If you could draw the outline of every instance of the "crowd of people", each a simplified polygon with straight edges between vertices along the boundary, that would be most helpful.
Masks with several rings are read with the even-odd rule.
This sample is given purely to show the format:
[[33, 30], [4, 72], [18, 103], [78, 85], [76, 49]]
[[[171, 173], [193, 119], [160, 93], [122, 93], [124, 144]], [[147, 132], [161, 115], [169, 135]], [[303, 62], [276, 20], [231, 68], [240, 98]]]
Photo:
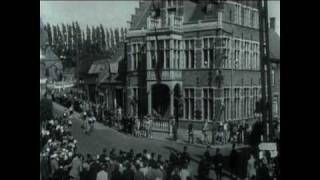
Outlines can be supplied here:
[[[75, 101], [79, 102], [80, 113], [82, 111], [84, 133], [89, 134], [93, 129], [93, 125], [96, 120], [99, 113], [94, 113], [95, 108], [92, 107], [87, 103], [70, 95], [60, 94], [54, 99], [70, 109], [61, 117], [56, 117], [55, 120], [50, 120], [42, 126], [41, 137], [42, 146], [41, 157], [41, 178], [45, 180], [67, 180], [71, 179], [106, 180], [130, 180], [163, 180], [212, 179], [209, 172], [212, 170], [216, 173], [216, 179], [221, 180], [223, 175], [222, 171], [226, 166], [230, 169], [231, 177], [239, 177], [238, 169], [239, 153], [235, 148], [235, 144], [246, 142], [247, 135], [250, 131], [250, 127], [247, 123], [236, 125], [220, 126], [216, 138], [218, 143], [233, 143], [234, 145], [229, 157], [229, 164], [226, 165], [225, 159], [218, 148], [214, 156], [210, 156], [210, 146], [208, 146], [198, 165], [197, 176], [192, 176], [188, 168], [191, 160], [190, 154], [187, 151], [187, 147], [181, 152], [170, 151], [170, 156], [168, 160], [163, 160], [161, 154], [156, 154], [145, 150], [140, 153], [135, 153], [132, 149], [127, 152], [123, 150], [118, 150], [111, 148], [109, 152], [106, 147], [99, 155], [88, 154], [84, 155], [77, 153], [77, 142], [72, 136], [70, 130], [72, 123], [67, 117], [76, 109]], [[266, 179], [279, 178], [280, 173], [279, 169], [280, 155], [271, 158], [269, 153], [260, 154], [252, 153], [245, 164], [248, 179]], [[122, 131], [140, 137], [152, 137], [152, 116], [145, 116], [142, 120], [127, 116], [121, 116], [121, 110], [114, 113], [108, 121], [102, 118], [102, 122], [111, 127], [117, 128]], [[189, 143], [193, 143], [194, 130], [192, 123], [188, 125]]]
[[55, 117], [54, 120], [49, 120], [41, 123], [40, 140], [40, 175], [41, 179], [46, 180], [57, 180], [63, 178], [74, 177], [78, 176], [79, 164], [77, 167], [77, 164], [80, 160], [81, 157], [77, 154], [77, 140], [73, 137], [71, 133], [72, 121], [68, 118], [68, 114], [64, 113], [62, 117]]
[[183, 152], [179, 152], [171, 151], [169, 160], [163, 160], [162, 155], [151, 152], [145, 149], [140, 153], [135, 153], [133, 149], [127, 152], [123, 150], [118, 151], [113, 148], [109, 151], [105, 147], [101, 154], [94, 155], [89, 153], [85, 155], [79, 154], [77, 150], [77, 141], [73, 137], [70, 130], [72, 126], [69, 119], [70, 113], [64, 113], [63, 117], [55, 117], [55, 120], [46, 121], [42, 123], [41, 132], [40, 171], [40, 180], [68, 180], [72, 179], [77, 180], [176, 180], [186, 180], [192, 178], [188, 169], [191, 159], [186, 146]]

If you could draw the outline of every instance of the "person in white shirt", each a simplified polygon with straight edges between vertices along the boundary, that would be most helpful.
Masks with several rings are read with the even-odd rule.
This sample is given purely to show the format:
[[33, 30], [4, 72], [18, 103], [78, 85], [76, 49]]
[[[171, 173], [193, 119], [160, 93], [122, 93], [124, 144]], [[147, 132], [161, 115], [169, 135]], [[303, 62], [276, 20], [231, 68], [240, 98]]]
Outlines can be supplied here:
[[181, 170], [180, 169], [179, 175], [181, 179], [182, 180], [189, 180], [187, 179], [191, 177], [189, 170], [186, 168], [189, 167], [185, 164]]
[[105, 165], [102, 165], [100, 170], [97, 174], [97, 179], [95, 180], [108, 180], [108, 174], [105, 169], [106, 169]]
[[255, 179], [256, 175], [256, 161], [253, 155], [251, 153], [250, 155], [250, 159], [248, 160], [247, 167], [247, 177], [250, 179], [248, 180]]

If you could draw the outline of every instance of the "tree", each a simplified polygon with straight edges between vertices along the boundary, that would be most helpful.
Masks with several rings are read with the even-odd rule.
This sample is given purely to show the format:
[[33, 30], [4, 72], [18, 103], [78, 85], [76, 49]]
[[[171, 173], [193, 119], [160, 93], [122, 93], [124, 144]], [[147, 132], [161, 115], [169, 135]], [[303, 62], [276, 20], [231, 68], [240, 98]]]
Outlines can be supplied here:
[[71, 25], [67, 25], [67, 45], [68, 53], [71, 54], [72, 49], [73, 45], [72, 44], [72, 40], [73, 34], [72, 33], [72, 29]]
[[101, 32], [99, 26], [97, 26], [96, 28], [95, 26], [96, 36], [96, 49], [98, 54], [101, 54], [102, 50], [102, 46], [101, 48], [102, 44], [102, 40], [101, 42], [102, 38]]
[[115, 41], [113, 29], [110, 28], [110, 45], [112, 49], [115, 45]]
[[86, 44], [85, 42], [86, 46], [85, 44], [86, 47], [85, 48], [88, 54], [92, 52], [91, 49], [92, 44], [91, 31], [89, 27], [87, 25], [86, 32]]
[[92, 31], [92, 35], [91, 33], [92, 39], [91, 47], [91, 51], [93, 54], [97, 54], [96, 47], [97, 49], [97, 42], [96, 35], [97, 37], [96, 32], [96, 31], [94, 26], [91, 27]]
[[67, 39], [67, 30], [65, 24], [62, 23], [61, 29], [62, 27], [62, 32], [63, 42], [66, 43]]
[[55, 26], [58, 28], [56, 28], [57, 32], [57, 41], [55, 51], [56, 55], [59, 57], [61, 56], [64, 48], [63, 36], [61, 31], [59, 25]]
[[121, 40], [122, 42], [125, 41], [125, 34], [124, 29], [125, 28], [121, 27]]
[[111, 47], [110, 42], [110, 34], [108, 30], [108, 29], [105, 30], [106, 34], [106, 45], [107, 49], [110, 49], [110, 45]]
[[83, 53], [84, 53], [88, 52], [86, 50], [86, 44], [85, 35], [84, 31], [81, 31], [82, 35], [81, 42], [82, 40], [82, 46], [81, 46]]
[[82, 45], [82, 42], [83, 44], [82, 39], [81, 35], [82, 35], [80, 26], [79, 25], [77, 21], [75, 24], [76, 28], [75, 26], [76, 30], [76, 41], [78, 44], [76, 45], [77, 49], [78, 47], [77, 52], [81, 53], [82, 51], [82, 47], [81, 49]]
[[126, 27], [124, 33], [125, 31], [125, 35], [127, 35], [127, 29]]
[[115, 32], [115, 39], [116, 45], [118, 45], [120, 41], [119, 29], [117, 28], [116, 27], [114, 34]]
[[52, 40], [53, 49], [55, 49], [55, 47], [58, 42], [57, 27], [54, 25], [52, 26], [53, 30], [53, 42]]
[[100, 45], [103, 52], [107, 51], [106, 50], [106, 45], [105, 38], [106, 38], [103, 25], [101, 23], [99, 28], [100, 28], [101, 37], [100, 42], [101, 40], [101, 45]]
[[45, 27], [47, 32], [48, 38], [48, 43], [51, 47], [52, 43], [52, 35], [51, 26], [48, 22], [47, 25]]

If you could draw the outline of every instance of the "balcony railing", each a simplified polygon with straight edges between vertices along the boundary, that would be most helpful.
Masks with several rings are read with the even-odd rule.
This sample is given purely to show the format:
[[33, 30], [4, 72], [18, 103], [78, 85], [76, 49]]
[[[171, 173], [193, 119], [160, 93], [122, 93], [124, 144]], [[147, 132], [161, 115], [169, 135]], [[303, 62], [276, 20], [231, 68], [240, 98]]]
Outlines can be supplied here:
[[154, 30], [155, 27], [159, 29], [165, 29], [167, 28], [171, 30], [180, 30], [182, 29], [183, 21], [183, 17], [181, 16], [170, 15], [168, 19], [168, 22], [163, 25], [162, 24], [161, 19], [155, 19], [151, 17], [148, 17], [147, 22], [147, 28], [151, 30]]
[[183, 16], [179, 16], [171, 15], [169, 17], [168, 27], [171, 29], [181, 29], [183, 24]]
[[[161, 76], [161, 80], [181, 80], [182, 78], [182, 72], [178, 70], [162, 70]], [[148, 70], [147, 75], [147, 79], [150, 80], [156, 80], [155, 71], [153, 70]]]
[[155, 19], [151, 17], [148, 17], [147, 20], [147, 27], [148, 29], [161, 28], [161, 19]]

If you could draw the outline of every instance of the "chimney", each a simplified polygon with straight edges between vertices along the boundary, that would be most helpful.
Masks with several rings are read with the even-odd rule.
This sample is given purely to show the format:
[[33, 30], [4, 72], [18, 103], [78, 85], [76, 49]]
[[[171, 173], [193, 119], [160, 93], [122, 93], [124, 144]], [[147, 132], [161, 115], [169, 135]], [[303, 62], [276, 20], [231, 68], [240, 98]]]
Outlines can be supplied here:
[[270, 20], [270, 30], [275, 31], [276, 27], [276, 18], [275, 17], [271, 17]]

